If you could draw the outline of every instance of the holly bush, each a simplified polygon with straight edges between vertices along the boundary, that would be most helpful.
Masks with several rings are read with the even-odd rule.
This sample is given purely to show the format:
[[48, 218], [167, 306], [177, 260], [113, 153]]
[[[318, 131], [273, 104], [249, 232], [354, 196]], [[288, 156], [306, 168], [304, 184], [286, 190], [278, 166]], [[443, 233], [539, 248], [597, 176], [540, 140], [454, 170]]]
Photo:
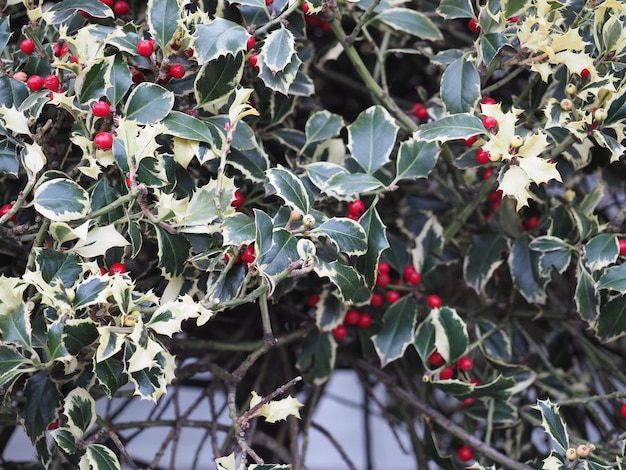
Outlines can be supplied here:
[[[184, 1], [66, 0], [47, 5], [34, 0], [4, 0], [0, 20], [0, 171], [2, 176], [0, 342], [1, 420], [5, 437], [20, 425], [32, 441], [40, 467], [106, 469], [143, 465], [128, 450], [129, 443], [148, 427], [170, 428], [149, 468], [155, 468], [186, 427], [199, 428], [206, 436], [195, 460], [200, 469], [214, 466], [198, 457], [204, 446], [212, 450], [217, 468], [304, 468], [309, 432], [320, 430], [352, 469], [352, 453], [312, 417], [335, 370], [351, 369], [360, 380], [369, 404], [408, 445], [417, 467], [496, 469], [621, 469], [624, 465], [626, 398], [626, 242], [624, 232], [626, 88], [626, 9], [621, 1], [470, 0], [415, 1], [387, 0], [291, 0]], [[173, 393], [176, 415], [126, 422], [110, 406], [96, 410], [96, 400], [130, 405], [137, 398], [155, 401]], [[197, 401], [182, 405], [177, 398], [181, 386], [197, 390]], [[199, 409], [206, 420], [189, 419]], [[226, 396], [223, 409], [214, 400]]]

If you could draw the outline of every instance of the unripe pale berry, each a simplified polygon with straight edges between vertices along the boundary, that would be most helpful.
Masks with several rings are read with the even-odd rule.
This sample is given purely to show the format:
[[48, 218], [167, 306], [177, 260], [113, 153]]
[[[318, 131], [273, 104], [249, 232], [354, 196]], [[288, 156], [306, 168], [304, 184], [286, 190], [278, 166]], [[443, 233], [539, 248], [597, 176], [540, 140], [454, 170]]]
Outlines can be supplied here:
[[583, 459], [588, 457], [591, 452], [591, 450], [587, 445], [583, 444], [580, 444], [576, 449], [576, 453], [579, 458]]
[[310, 228], [314, 226], [315, 224], [315, 220], [314, 216], [310, 214], [307, 214], [303, 216], [303, 224], [306, 228]]
[[521, 136], [517, 135], [514, 135], [511, 141], [511, 147], [516, 148], [518, 148], [522, 146], [524, 142], [524, 140]]
[[569, 99], [565, 98], [561, 100], [560, 105], [561, 109], [565, 111], [570, 111], [573, 107], [573, 102]]
[[565, 90], [568, 95], [572, 96], [576, 94], [577, 90], [576, 84], [570, 83], [568, 85], [567, 83]]
[[13, 73], [13, 77], [14, 79], [22, 82], [26, 82], [28, 78], [28, 76], [25, 72], [21, 71]]
[[568, 461], [574, 461], [577, 457], [576, 449], [572, 448], [568, 448], [565, 453], [565, 456]]
[[607, 111], [603, 108], [599, 108], [594, 111], [593, 115], [594, 121], [598, 122], [602, 122], [606, 120], [608, 116], [608, 115]]
[[566, 202], [571, 202], [575, 199], [576, 195], [576, 193], [575, 191], [571, 189], [567, 189], [564, 193], [564, 195], [563, 197]]
[[502, 154], [498, 152], [490, 152], [489, 155], [489, 159], [491, 162], [495, 162], [501, 160], [502, 158]]

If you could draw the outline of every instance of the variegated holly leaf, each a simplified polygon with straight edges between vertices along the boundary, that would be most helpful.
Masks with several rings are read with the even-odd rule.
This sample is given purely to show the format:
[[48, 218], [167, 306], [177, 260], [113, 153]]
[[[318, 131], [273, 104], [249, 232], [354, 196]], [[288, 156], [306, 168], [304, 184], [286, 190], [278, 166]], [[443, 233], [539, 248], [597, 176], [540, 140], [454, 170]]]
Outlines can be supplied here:
[[541, 275], [539, 271], [539, 259], [541, 254], [530, 249], [529, 245], [530, 239], [529, 235], [525, 233], [516, 240], [513, 245], [508, 259], [510, 271], [515, 287], [529, 303], [541, 303], [545, 302], [546, 296], [545, 289], [549, 278]]
[[541, 422], [542, 426], [554, 442], [555, 442], [564, 450], [570, 447], [569, 442], [570, 442], [565, 423], [559, 413], [559, 406], [549, 400], [538, 400], [537, 405], [533, 407], [541, 412]]
[[133, 120], [140, 124], [152, 124], [160, 121], [168, 115], [172, 109], [174, 104], [174, 94], [170, 91], [156, 84], [147, 82], [143, 82], [136, 86], [127, 99], [124, 111], [125, 116], [127, 120]]
[[255, 224], [254, 219], [243, 213], [238, 212], [228, 215], [224, 220], [222, 226], [222, 234], [224, 238], [224, 245], [232, 245], [236, 246], [243, 245], [247, 245], [253, 242], [255, 238]]
[[301, 179], [297, 177], [294, 173], [284, 168], [280, 167], [270, 169], [267, 174], [270, 184], [274, 187], [279, 197], [281, 197], [288, 207], [299, 210], [303, 214], [308, 214], [311, 204], [309, 194]]
[[194, 92], [197, 104], [197, 107], [207, 107], [224, 100], [236, 90], [240, 83], [243, 74], [244, 62], [243, 52], [239, 52], [235, 54], [228, 54], [217, 57], [206, 62], [197, 73], [194, 80]]
[[446, 19], [471, 18], [475, 15], [473, 6], [471, 0], [442, 0], [437, 8], [436, 12]]
[[344, 126], [343, 118], [339, 115], [330, 112], [326, 110], [322, 110], [314, 113], [309, 117], [305, 126], [305, 135], [306, 139], [305, 143], [302, 147], [303, 150], [312, 143], [327, 140], [337, 135]]
[[443, 249], [445, 243], [443, 227], [434, 215], [431, 215], [421, 229], [419, 234], [415, 240], [415, 247], [411, 250], [412, 262], [417, 271], [423, 274], [428, 272], [435, 268], [439, 261], [439, 255]]
[[626, 335], [626, 300], [622, 297], [617, 297], [600, 306], [599, 313], [595, 324], [596, 335], [605, 342], [612, 341]]
[[594, 323], [599, 312], [600, 300], [600, 294], [596, 286], [596, 283], [592, 274], [580, 259], [577, 266], [576, 279], [576, 288], [574, 298], [576, 305], [578, 314], [589, 323]]
[[383, 325], [382, 330], [374, 335], [372, 339], [374, 346], [383, 367], [389, 363], [403, 356], [406, 349], [414, 340], [414, 331], [417, 318], [417, 304], [415, 300], [412, 296], [406, 296], [391, 305], [385, 312], [383, 316]]
[[83, 11], [91, 16], [95, 18], [114, 18], [113, 10], [98, 0], [64, 0], [49, 7], [43, 15], [47, 24], [57, 24], [69, 22], [79, 11]]
[[374, 20], [378, 20], [391, 27], [393, 31], [397, 31], [415, 36], [423, 39], [434, 40], [439, 40], [443, 38], [442, 34], [437, 27], [427, 16], [420, 12], [412, 9], [400, 7], [395, 7], [390, 9], [385, 10], [374, 17]]
[[121, 470], [121, 466], [117, 457], [111, 449], [101, 444], [90, 443], [86, 446], [85, 453], [81, 458], [79, 465], [80, 470]]
[[372, 174], [386, 164], [395, 144], [398, 128], [394, 120], [386, 109], [379, 105], [375, 105], [360, 113], [353, 123], [348, 126], [348, 147], [353, 157], [368, 174]]
[[193, 34], [194, 42], [195, 57], [200, 65], [204, 64], [223, 55], [236, 55], [237, 53], [245, 50], [249, 35], [245, 28], [234, 22], [220, 17], [216, 17], [208, 24], [198, 24]]
[[0, 344], [0, 386], [3, 387], [21, 374], [28, 371], [33, 364], [31, 359], [27, 358], [18, 351], [17, 346], [6, 344]]
[[90, 258], [104, 255], [109, 248], [126, 246], [130, 244], [116, 229], [114, 225], [108, 225], [106, 226], [96, 226], [88, 231], [86, 238], [79, 240], [70, 251], [79, 255], [85, 258]]
[[454, 309], [447, 307], [443, 307], [439, 309], [433, 309], [429, 315], [430, 321], [434, 327], [435, 337], [435, 345], [436, 349], [448, 363], [454, 362], [466, 353], [469, 342], [469, 338], [466, 325], [464, 321]]
[[496, 234], [480, 234], [474, 236], [472, 244], [464, 260], [463, 270], [465, 279], [468, 285], [478, 293], [481, 293], [489, 280], [498, 267], [503, 261], [502, 252], [508, 251], [508, 244], [505, 238]]
[[584, 246], [584, 253], [583, 258], [588, 268], [592, 271], [596, 271], [612, 264], [616, 261], [619, 254], [618, 238], [616, 234], [610, 233], [606, 233], [597, 235], [588, 241]]
[[24, 405], [19, 413], [19, 420], [28, 436], [33, 442], [43, 435], [49, 424], [53, 422], [57, 417], [57, 409], [56, 405], [61, 401], [61, 395], [58, 389], [58, 384], [54, 382], [47, 371], [41, 370], [31, 374], [28, 379], [25, 386], [23, 395]]
[[433, 122], [421, 125], [418, 130], [414, 132], [413, 138], [417, 140], [423, 140], [429, 142], [444, 142], [452, 140], [465, 139], [472, 136], [485, 133], [485, 129], [481, 119], [473, 115], [464, 113], [444, 117]]
[[367, 249], [366, 253], [358, 258], [356, 264], [357, 269], [362, 275], [367, 286], [371, 288], [375, 285], [377, 272], [377, 268], [381, 255], [389, 246], [389, 242], [387, 237], [386, 228], [375, 207], [372, 204], [360, 218], [359, 221], [366, 235], [367, 245]]
[[25, 304], [22, 302], [15, 308], [0, 315], [0, 332], [3, 344], [12, 344], [18, 347], [22, 347], [29, 351], [32, 351], [32, 329], [30, 317], [30, 312]]
[[350, 219], [342, 217], [334, 217], [327, 220], [310, 232], [312, 236], [324, 236], [340, 251], [349, 255], [362, 255], [366, 253], [367, 249], [367, 235], [365, 231], [359, 223]]
[[173, 39], [179, 26], [176, 20], [180, 18], [182, 7], [180, 0], [149, 0], [147, 7], [147, 22], [151, 36], [163, 50]]
[[400, 144], [396, 166], [396, 176], [394, 181], [405, 179], [427, 178], [430, 173], [436, 165], [440, 151], [440, 149], [435, 142], [426, 142], [410, 139]]
[[265, 39], [259, 54], [259, 60], [262, 60], [265, 66], [273, 74], [283, 71], [291, 63], [293, 54], [295, 53], [295, 39], [293, 33], [287, 28], [283, 26], [272, 31]]
[[158, 248], [158, 262], [157, 266], [161, 269], [162, 274], [167, 278], [175, 278], [181, 275], [183, 271], [191, 250], [191, 245], [187, 239], [183, 235], [171, 233], [158, 225], [154, 225], [157, 236]]
[[78, 387], [74, 389], [65, 397], [63, 407], [63, 413], [67, 418], [67, 427], [71, 434], [77, 439], [81, 439], [96, 421], [96, 416], [95, 401], [86, 389]]
[[358, 173], [336, 172], [327, 182], [323, 191], [329, 195], [334, 195], [340, 199], [344, 199], [353, 198], [355, 194], [383, 189], [386, 186], [380, 180], [373, 176], [365, 173]]
[[326, 382], [334, 369], [336, 357], [337, 344], [330, 332], [322, 332], [316, 329], [312, 329], [302, 343], [299, 357], [296, 364], [297, 368], [304, 373], [303, 376], [305, 382], [316, 385], [321, 385]]
[[[278, 421], [285, 420], [290, 416], [294, 416], [300, 419], [300, 408], [304, 405], [294, 397], [288, 397], [278, 400], [272, 400], [262, 405], [252, 416], [263, 416], [268, 423], [274, 423]], [[253, 408], [262, 401], [262, 397], [253, 391], [251, 400], [250, 401], [250, 409]]]
[[265, 64], [264, 57], [260, 55], [258, 58], [258, 63], [259, 69], [258, 76], [268, 88], [285, 95], [289, 94], [291, 91], [291, 87], [295, 82], [299, 72], [302, 62], [297, 53], [293, 53], [290, 57], [290, 61], [282, 71], [274, 72]]
[[64, 222], [79, 219], [85, 216], [90, 208], [90, 199], [88, 193], [80, 186], [72, 180], [68, 178], [58, 178], [58, 177], [44, 182], [35, 189], [35, 196], [33, 202], [36, 209], [41, 215], [52, 220]]
[[474, 64], [465, 57], [461, 57], [448, 66], [444, 72], [441, 79], [441, 97], [449, 114], [462, 113], [466, 113], [474, 108], [480, 97], [481, 84], [479, 75]]

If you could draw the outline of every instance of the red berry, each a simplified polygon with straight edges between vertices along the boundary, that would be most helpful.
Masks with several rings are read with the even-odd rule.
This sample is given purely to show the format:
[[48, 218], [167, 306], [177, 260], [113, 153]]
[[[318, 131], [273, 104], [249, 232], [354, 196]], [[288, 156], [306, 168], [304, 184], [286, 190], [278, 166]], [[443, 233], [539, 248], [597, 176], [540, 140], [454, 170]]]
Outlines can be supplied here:
[[114, 0], [100, 0], [102, 3], [112, 8], [114, 4]]
[[483, 173], [483, 180], [487, 180], [493, 175], [494, 171], [494, 169], [492, 168], [486, 168]]
[[501, 202], [503, 195], [503, 194], [502, 190], [498, 190], [491, 192], [488, 197], [489, 201], [493, 204], [496, 204]]
[[331, 28], [328, 22], [327, 22], [323, 19], [319, 19], [318, 25], [320, 30], [325, 33], [329, 32], [331, 29]]
[[246, 45], [248, 50], [252, 50], [255, 47], [256, 41], [254, 37], [255, 36], [250, 36], [247, 41]]
[[582, 72], [580, 74], [583, 79], [587, 78], [590, 74], [590, 73], [589, 69], [585, 68], [584, 69], [580, 71]]
[[517, 16], [512, 16], [507, 19], [507, 22], [512, 23], [517, 23], [519, 19], [519, 17]]
[[621, 413], [623, 418], [626, 418], [626, 403], [624, 403], [621, 407]]
[[619, 242], [619, 255], [621, 256], [626, 255], [626, 239], [620, 239]]
[[129, 13], [130, 9], [130, 6], [128, 2], [124, 0], [119, 0], [114, 3], [113, 8], [114, 13], [119, 16], [123, 16]]
[[408, 265], [404, 268], [403, 273], [403, 277], [406, 279], [413, 273], [417, 272], [414, 266], [412, 265]]
[[174, 78], [178, 79], [182, 78], [185, 74], [185, 68], [183, 65], [179, 64], [173, 64], [169, 69], [169, 74]]
[[361, 328], [367, 328], [371, 325], [372, 321], [370, 314], [366, 313], [361, 313], [358, 319], [358, 326]]
[[527, 219], [526, 224], [527, 228], [531, 230], [537, 228], [537, 227], [539, 224], [539, 217], [535, 216], [531, 216]]
[[19, 45], [21, 51], [26, 54], [31, 54], [35, 51], [36, 47], [36, 46], [35, 42], [30, 39], [23, 39], [25, 40], [21, 41], [20, 46]]
[[476, 153], [475, 160], [476, 158], [477, 163], [482, 164], [486, 164], [490, 162], [489, 153], [489, 152], [481, 148], [479, 148]]
[[433, 367], [438, 367], [444, 364], [445, 362], [444, 358], [443, 357], [439, 352], [435, 351], [429, 355], [428, 360], [429, 364]]
[[469, 383], [477, 386], [481, 385], [482, 382], [477, 378], [472, 378]]
[[132, 181], [129, 175], [127, 175], [125, 179], [126, 186], [129, 188], [131, 188], [132, 184]]
[[427, 304], [432, 308], [440, 308], [442, 305], [442, 300], [440, 296], [432, 294], [434, 295], [429, 295], [427, 298]]
[[62, 45], [58, 43], [54, 43], [52, 47], [53, 53], [55, 57], [60, 57], [62, 54]]
[[496, 100], [490, 97], [486, 97], [481, 100], [482, 105], [483, 104], [488, 104], [486, 105], [496, 104]]
[[94, 143], [96, 147], [102, 150], [108, 150], [112, 148], [113, 141], [113, 137], [110, 133], [106, 132], [99, 132], [94, 138]]
[[421, 282], [421, 277], [420, 273], [419, 273], [415, 271], [409, 273], [406, 277], [406, 281], [410, 284], [413, 285], [417, 285]]
[[390, 271], [390, 266], [388, 262], [383, 261], [378, 263], [378, 272], [382, 274], [388, 274]]
[[381, 287], [383, 287], [387, 286], [390, 282], [391, 281], [389, 275], [385, 273], [382, 273], [377, 276], [376, 284]]
[[123, 274], [127, 272], [127, 270], [124, 264], [119, 262], [115, 262], [110, 266], [109, 270], [109, 274], [113, 275], [116, 274]]
[[33, 75], [27, 79], [27, 87], [32, 91], [37, 91], [41, 90], [44, 86], [44, 78], [38, 75]]
[[472, 404], [475, 400], [476, 399], [472, 397], [468, 397], [470, 398], [465, 399], [462, 404], [463, 407], [466, 407]]
[[231, 206], [235, 207], [239, 207], [245, 203], [245, 196], [242, 191], [238, 190], [236, 190], [234, 194], [234, 198], [232, 202], [231, 201]]
[[495, 129], [497, 127], [498, 123], [496, 119], [490, 116], [484, 116], [482, 120], [483, 124], [486, 129], [491, 130]]
[[472, 359], [466, 356], [462, 356], [457, 362], [457, 366], [461, 371], [465, 372], [470, 371], [473, 367], [473, 363]]
[[334, 329], [332, 331], [332, 335], [333, 335], [335, 339], [340, 340], [344, 339], [347, 335], [348, 331], [345, 325], [339, 325]]
[[55, 420], [48, 425], [47, 429], [50, 430], [54, 430], [58, 428], [59, 426], [59, 418], [56, 418]]
[[301, 7], [304, 13], [307, 15], [310, 9], [310, 8], [309, 4], [305, 1], [303, 3], [302, 1]]
[[257, 67], [258, 69], [258, 53], [252, 53], [248, 59], [247, 61], [248, 61], [249, 66], [256, 69]]
[[440, 379], [443, 380], [447, 380], [451, 379], [454, 375], [454, 370], [452, 366], [448, 366], [441, 370], [440, 375]]
[[471, 147], [477, 141], [478, 137], [477, 135], [473, 135], [475, 136], [471, 136], [463, 140], [463, 144], [467, 147]]
[[480, 31], [480, 27], [476, 19], [472, 18], [468, 21], [468, 28], [469, 28], [471, 32], [477, 33]]
[[389, 303], [394, 303], [400, 299], [401, 295], [398, 291], [394, 290], [387, 291], [386, 298]]
[[348, 213], [353, 215], [357, 217], [361, 217], [365, 211], [365, 205], [363, 201], [359, 199], [357, 200], [349, 203], [348, 206]]
[[105, 268], [101, 266], [100, 265], [99, 270], [101, 275], [105, 275], [107, 272]]
[[383, 304], [384, 300], [384, 298], [381, 294], [375, 293], [371, 297], [370, 301], [370, 305], [373, 307], [379, 307]]
[[56, 91], [59, 89], [60, 83], [59, 79], [56, 75], [50, 74], [43, 79], [44, 83], [44, 86], [48, 89], [52, 91]]
[[251, 246], [247, 246], [242, 255], [242, 259], [246, 264], [250, 264], [254, 262], [256, 258], [254, 246], [250, 245]]
[[144, 57], [149, 57], [153, 54], [154, 50], [154, 41], [150, 39], [141, 39], [137, 44], [137, 50], [140, 55]]
[[349, 325], [355, 325], [359, 324], [359, 320], [361, 315], [357, 310], [351, 309], [346, 314], [345, 318], [345, 322]]
[[267, 6], [271, 6], [273, 4], [273, 0], [265, 0], [266, 7]]
[[307, 297], [307, 305], [310, 307], [314, 307], [319, 302], [320, 298], [320, 297], [318, 294], [312, 293]]
[[317, 26], [319, 22], [319, 17], [316, 15], [309, 15], [307, 14], [304, 19], [305, 19], [305, 23], [308, 27], [312, 28]]
[[[13, 207], [13, 205], [9, 203], [7, 203], [0, 207], [0, 217], [4, 217], [6, 214], [10, 212]], [[7, 220], [12, 221], [13, 221], [17, 218], [17, 213], [15, 213]]]
[[459, 447], [458, 454], [459, 458], [463, 461], [467, 462], [468, 461], [473, 460], [474, 456], [473, 451], [469, 446], [464, 446], [460, 448]]
[[111, 112], [110, 105], [110, 104], [104, 101], [97, 101], [91, 105], [91, 108], [94, 115], [98, 117], [105, 117], [109, 116]]

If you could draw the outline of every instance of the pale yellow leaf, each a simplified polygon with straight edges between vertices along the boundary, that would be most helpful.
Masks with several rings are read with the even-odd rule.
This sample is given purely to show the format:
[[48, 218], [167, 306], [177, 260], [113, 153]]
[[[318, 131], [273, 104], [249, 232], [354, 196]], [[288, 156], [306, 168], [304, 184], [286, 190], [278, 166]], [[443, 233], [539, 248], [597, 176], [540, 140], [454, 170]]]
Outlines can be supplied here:
[[555, 163], [551, 163], [544, 159], [534, 156], [521, 158], [519, 160], [519, 167], [526, 173], [527, 177], [530, 181], [538, 184], [547, 182], [553, 179], [558, 181], [562, 181], [561, 175], [557, 169]]
[[0, 316], [14, 311], [23, 301], [23, 292], [28, 287], [28, 283], [21, 279], [12, 277], [5, 277], [3, 273], [0, 277], [0, 292], [2, 292], [2, 297], [0, 303]]
[[232, 453], [227, 456], [220, 457], [215, 459], [216, 470], [236, 470], [236, 462], [235, 455], [236, 454]]
[[8, 108], [4, 105], [0, 107], [0, 118], [4, 127], [18, 134], [23, 134], [30, 135], [30, 131], [27, 118], [23, 112], [19, 111], [14, 107]]
[[148, 369], [156, 365], [155, 356], [164, 350], [161, 345], [152, 339], [148, 338], [146, 347], [137, 346], [137, 348], [129, 360], [127, 371], [129, 373], [137, 372], [141, 370]]
[[36, 143], [32, 144], [26, 144], [21, 153], [22, 162], [28, 173], [29, 179], [32, 179], [35, 175], [41, 171], [47, 162], [46, 158], [41, 147]]
[[519, 148], [518, 153], [522, 158], [535, 157], [540, 155], [546, 150], [548, 146], [548, 142], [546, 134], [542, 132], [537, 134], [530, 134], [525, 136], [523, 145]]
[[194, 157], [198, 155], [200, 151], [200, 142], [176, 137], [173, 138], [174, 148], [174, 160], [186, 169], [187, 167]]
[[[300, 418], [300, 412], [299, 410], [303, 405], [295, 398], [291, 396], [283, 399], [270, 401], [262, 406], [256, 413], [255, 415], [265, 417], [266, 421], [270, 423], [276, 422], [280, 420], [284, 420], [291, 415]], [[251, 409], [263, 400], [257, 393], [253, 391], [250, 405]]]
[[515, 199], [516, 201], [516, 210], [519, 210], [523, 207], [528, 205], [528, 201], [532, 196], [528, 190], [530, 182], [528, 176], [524, 170], [517, 166], [511, 166], [503, 175], [498, 189], [502, 190], [504, 194]]
[[129, 242], [116, 230], [114, 225], [99, 227], [95, 227], [89, 231], [85, 239], [79, 240], [73, 248], [68, 251], [74, 252], [83, 257], [88, 258], [104, 255], [109, 248], [116, 247], [123, 247], [129, 245]]

